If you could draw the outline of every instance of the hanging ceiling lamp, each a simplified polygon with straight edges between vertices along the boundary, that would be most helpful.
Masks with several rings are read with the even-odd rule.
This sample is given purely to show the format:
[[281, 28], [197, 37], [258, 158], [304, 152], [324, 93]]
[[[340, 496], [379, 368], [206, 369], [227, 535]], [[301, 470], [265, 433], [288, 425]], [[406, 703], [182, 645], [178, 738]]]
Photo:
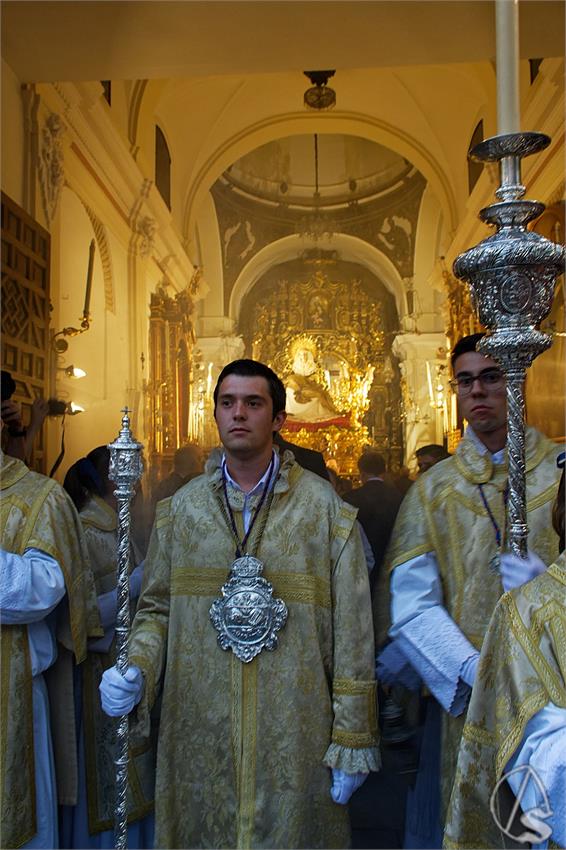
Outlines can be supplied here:
[[306, 90], [304, 94], [304, 105], [311, 109], [322, 110], [330, 109], [334, 107], [336, 103], [336, 92], [331, 88], [327, 86], [328, 79], [334, 76], [336, 70], [325, 70], [323, 71], [304, 71], [304, 75], [311, 81], [312, 87]]
[[309, 239], [316, 242], [324, 238], [330, 240], [334, 234], [335, 230], [335, 222], [324, 214], [320, 208], [319, 173], [318, 140], [318, 134], [314, 134], [314, 155], [315, 177], [315, 190], [313, 194], [313, 204], [311, 212], [301, 218], [298, 223], [297, 232], [302, 238]]

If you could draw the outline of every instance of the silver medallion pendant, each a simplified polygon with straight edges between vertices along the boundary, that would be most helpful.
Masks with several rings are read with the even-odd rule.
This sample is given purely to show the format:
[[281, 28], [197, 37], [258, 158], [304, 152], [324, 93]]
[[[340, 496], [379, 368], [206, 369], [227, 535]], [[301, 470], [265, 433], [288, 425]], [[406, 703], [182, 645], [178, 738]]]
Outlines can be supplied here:
[[233, 562], [228, 581], [221, 587], [222, 597], [214, 601], [209, 612], [211, 620], [218, 633], [218, 642], [223, 650], [232, 649], [237, 658], [243, 662], [249, 662], [264, 649], [273, 650], [277, 647], [278, 637], [277, 632], [286, 624], [288, 613], [285, 603], [280, 599], [274, 599], [272, 585], [261, 575], [263, 568], [262, 561], [247, 554]]

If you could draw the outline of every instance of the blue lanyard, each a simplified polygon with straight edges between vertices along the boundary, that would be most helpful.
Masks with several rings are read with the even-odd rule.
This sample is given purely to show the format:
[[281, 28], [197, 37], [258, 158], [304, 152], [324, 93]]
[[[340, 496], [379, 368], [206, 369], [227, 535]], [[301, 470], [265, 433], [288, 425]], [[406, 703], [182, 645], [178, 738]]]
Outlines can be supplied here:
[[[233, 534], [236, 544], [236, 558], [240, 558], [245, 551], [246, 544], [250, 536], [256, 520], [260, 513], [265, 501], [267, 495], [270, 490], [270, 486], [273, 473], [275, 467], [274, 458], [273, 453], [268, 470], [268, 475], [255, 513], [249, 527], [242, 540], [240, 540], [234, 516], [228, 496], [225, 468], [222, 469], [222, 477], [223, 489], [227, 510], [227, 515], [225, 515], [229, 520], [228, 524]], [[222, 508], [224, 507], [220, 499], [220, 504]]]
[[[495, 532], [496, 544], [499, 550], [501, 549], [502, 543], [502, 537], [500, 528], [495, 518], [485, 495], [482, 484], [478, 484], [482, 500]], [[504, 492], [504, 505], [506, 509], [508, 496], [508, 485], [507, 485]]]

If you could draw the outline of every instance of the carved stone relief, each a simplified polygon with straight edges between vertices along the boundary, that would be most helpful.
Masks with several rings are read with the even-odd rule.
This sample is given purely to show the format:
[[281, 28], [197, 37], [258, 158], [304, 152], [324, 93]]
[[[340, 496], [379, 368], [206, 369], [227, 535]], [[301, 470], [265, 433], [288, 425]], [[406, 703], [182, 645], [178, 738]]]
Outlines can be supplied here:
[[57, 206], [64, 181], [64, 164], [63, 137], [66, 129], [63, 121], [57, 113], [50, 113], [47, 117], [41, 131], [38, 167], [43, 209], [49, 227], [56, 212]]

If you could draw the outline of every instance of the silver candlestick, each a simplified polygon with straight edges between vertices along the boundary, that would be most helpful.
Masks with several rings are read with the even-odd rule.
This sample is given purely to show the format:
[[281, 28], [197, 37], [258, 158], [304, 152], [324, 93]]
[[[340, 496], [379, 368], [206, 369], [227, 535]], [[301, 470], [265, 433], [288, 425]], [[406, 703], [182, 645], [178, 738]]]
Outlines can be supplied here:
[[542, 203], [522, 199], [526, 189], [521, 183], [521, 158], [544, 150], [551, 141], [545, 134], [525, 132], [497, 136], [483, 141], [472, 150], [470, 156], [477, 161], [500, 163], [500, 186], [495, 193], [499, 201], [481, 210], [480, 219], [496, 228], [497, 232], [456, 258], [453, 266], [455, 275], [470, 285], [472, 302], [481, 323], [491, 332], [478, 343], [480, 351], [498, 362], [506, 376], [508, 429], [507, 442], [509, 475], [508, 490], [508, 511], [509, 547], [514, 554], [526, 557], [528, 528], [526, 519], [524, 384], [527, 369], [536, 357], [551, 345], [551, 338], [535, 327], [550, 313], [557, 277], [562, 273], [564, 265], [564, 248], [527, 228], [527, 224], [541, 215], [545, 208]]
[[[117, 485], [114, 494], [117, 500], [118, 529], [117, 552], [117, 614], [116, 637], [116, 665], [123, 676], [128, 668], [128, 643], [130, 628], [129, 576], [130, 570], [130, 503], [135, 493], [135, 484], [141, 477], [143, 470], [143, 464], [141, 456], [142, 444], [134, 439], [129, 423], [128, 408], [123, 409], [122, 427], [116, 440], [108, 446], [110, 453], [109, 478]], [[116, 778], [115, 827], [115, 845], [118, 850], [124, 850], [127, 846], [127, 806], [129, 730], [128, 715], [123, 715], [118, 720], [117, 731]]]

